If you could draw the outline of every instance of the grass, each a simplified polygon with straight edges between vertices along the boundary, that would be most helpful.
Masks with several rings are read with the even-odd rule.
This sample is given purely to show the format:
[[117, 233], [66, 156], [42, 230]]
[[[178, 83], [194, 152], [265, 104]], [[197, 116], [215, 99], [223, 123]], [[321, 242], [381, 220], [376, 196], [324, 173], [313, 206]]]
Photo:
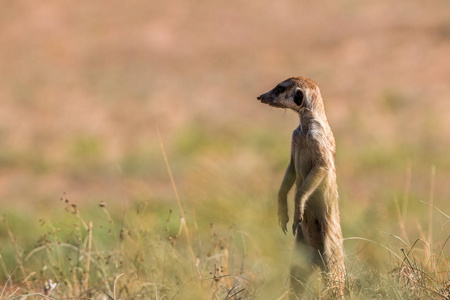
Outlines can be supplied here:
[[[174, 194], [174, 200], [150, 199], [135, 201], [122, 212], [104, 202], [79, 207], [64, 195], [59, 202], [61, 206], [47, 218], [33, 220], [34, 216], [29, 216], [25, 219], [18, 214], [4, 215], [0, 233], [2, 240], [0, 263], [3, 278], [0, 299], [22, 299], [27, 297], [55, 299], [289, 299], [288, 275], [292, 238], [284, 236], [276, 225], [274, 197], [265, 190], [257, 192], [250, 186], [230, 185], [219, 177], [208, 183], [209, 174], [195, 176], [196, 181], [206, 180], [207, 186], [201, 191], [195, 188], [185, 190], [187, 197], [180, 196], [161, 139], [160, 144]], [[445, 229], [450, 219], [446, 213], [434, 205], [435, 170], [433, 166], [430, 178], [430, 190], [427, 201], [420, 202], [421, 210], [426, 212], [419, 221], [413, 206], [419, 205], [411, 193], [411, 168], [407, 169], [405, 187], [400, 198], [395, 198], [390, 206], [387, 199], [382, 199], [378, 210], [375, 204], [367, 208], [355, 209], [352, 217], [342, 214], [346, 254], [348, 299], [447, 299], [450, 295], [450, 263], [448, 256], [450, 237]], [[307, 298], [320, 298], [326, 296], [327, 287], [313, 276], [308, 285]], [[398, 224], [386, 223], [384, 219], [397, 220]], [[353, 232], [361, 235], [352, 237], [347, 234]]]

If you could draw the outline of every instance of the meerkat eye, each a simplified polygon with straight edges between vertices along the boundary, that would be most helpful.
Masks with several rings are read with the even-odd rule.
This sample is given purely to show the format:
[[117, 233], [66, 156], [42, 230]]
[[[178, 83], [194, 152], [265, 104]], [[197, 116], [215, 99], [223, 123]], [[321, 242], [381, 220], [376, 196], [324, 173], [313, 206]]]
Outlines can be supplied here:
[[298, 106], [302, 105], [304, 97], [303, 91], [298, 88], [295, 93], [294, 97], [294, 101]]
[[285, 91], [285, 88], [281, 86], [277, 86], [275, 90], [276, 94], [279, 94]]

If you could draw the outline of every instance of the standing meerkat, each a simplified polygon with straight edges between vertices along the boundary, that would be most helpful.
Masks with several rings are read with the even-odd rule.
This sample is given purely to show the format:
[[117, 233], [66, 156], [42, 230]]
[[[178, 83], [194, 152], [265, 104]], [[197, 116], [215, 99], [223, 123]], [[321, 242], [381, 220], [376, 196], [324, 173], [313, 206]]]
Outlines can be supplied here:
[[[279, 223], [284, 233], [286, 233], [289, 219], [288, 213], [287, 194], [296, 182], [295, 207], [292, 228], [293, 233], [296, 238], [296, 251], [298, 260], [305, 259], [314, 265], [318, 265], [327, 275], [325, 276], [334, 296], [343, 296], [345, 281], [345, 272], [343, 248], [343, 242], [338, 205], [338, 192], [336, 180], [336, 172], [334, 160], [335, 152], [335, 142], [333, 134], [327, 120], [319, 88], [311, 79], [300, 77], [294, 77], [281, 82], [271, 90], [257, 97], [262, 103], [279, 108], [289, 108], [298, 113], [300, 120], [299, 126], [294, 130], [292, 138], [290, 162], [285, 173], [278, 195], [278, 211]], [[291, 267], [291, 286], [297, 295], [303, 290], [303, 285], [313, 271], [313, 267], [306, 267], [294, 260]]]

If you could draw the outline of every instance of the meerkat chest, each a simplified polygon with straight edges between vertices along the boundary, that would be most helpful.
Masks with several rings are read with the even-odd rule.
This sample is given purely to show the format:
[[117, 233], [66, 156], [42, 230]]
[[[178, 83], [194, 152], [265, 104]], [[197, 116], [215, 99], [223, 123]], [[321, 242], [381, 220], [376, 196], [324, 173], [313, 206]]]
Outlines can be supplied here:
[[310, 141], [308, 141], [308, 137], [300, 131], [295, 130], [298, 132], [294, 132], [292, 140], [292, 153], [295, 164], [295, 168], [297, 172], [297, 174], [301, 174], [303, 178], [308, 175], [313, 165], [313, 161], [315, 153], [314, 154], [311, 148]]

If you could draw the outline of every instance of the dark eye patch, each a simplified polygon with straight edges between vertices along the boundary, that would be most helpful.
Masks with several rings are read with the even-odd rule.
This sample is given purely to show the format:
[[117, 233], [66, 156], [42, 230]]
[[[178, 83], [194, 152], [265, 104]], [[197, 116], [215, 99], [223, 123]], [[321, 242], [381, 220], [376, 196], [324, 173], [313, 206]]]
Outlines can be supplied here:
[[275, 89], [275, 93], [278, 94], [279, 94], [285, 91], [285, 87], [279, 86], [278, 85]]

